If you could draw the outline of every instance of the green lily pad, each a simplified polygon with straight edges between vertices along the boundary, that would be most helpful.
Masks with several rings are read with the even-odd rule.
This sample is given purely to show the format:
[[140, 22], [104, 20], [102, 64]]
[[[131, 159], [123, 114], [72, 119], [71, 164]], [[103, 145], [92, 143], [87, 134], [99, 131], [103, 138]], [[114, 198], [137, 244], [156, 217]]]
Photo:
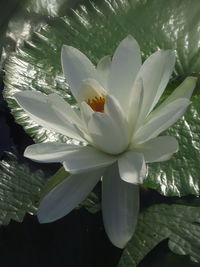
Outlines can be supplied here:
[[80, 2], [80, 0], [33, 0], [35, 1], [30, 1], [27, 3], [26, 4], [26, 9], [27, 11], [32, 13], [32, 12], [44, 15], [55, 17], [62, 16], [63, 14], [63, 12], [65, 12], [70, 8], [71, 8], [75, 7], [78, 2]]
[[[53, 24], [42, 28], [39, 32], [33, 33], [31, 39], [19, 46], [15, 54], [11, 55], [7, 62], [5, 69], [6, 73], [4, 95], [7, 102], [15, 119], [36, 142], [53, 141], [67, 142], [68, 138], [46, 130], [31, 120], [27, 115], [16, 103], [13, 98], [14, 92], [25, 90], [35, 90], [48, 94], [54, 92], [62, 96], [73, 106], [75, 103], [67, 83], [64, 79], [61, 68], [60, 53], [62, 45], [67, 44], [78, 48], [88, 56], [95, 64], [104, 55], [113, 53], [117, 45], [126, 35], [131, 34], [137, 39], [141, 47], [144, 59], [158, 49], [176, 49], [177, 61], [172, 84], [182, 80], [186, 76], [195, 73], [199, 76], [200, 64], [199, 42], [200, 38], [198, 31], [200, 24], [199, 14], [200, 5], [198, 0], [191, 1], [185, 0], [161, 1], [151, 0], [139, 1], [117, 0], [115, 1], [107, 1], [87, 2], [87, 6], [82, 5], [66, 17], [56, 19]], [[149, 168], [149, 176], [146, 182], [146, 186], [156, 189], [165, 195], [181, 195], [192, 194], [199, 195], [199, 161], [198, 150], [199, 146], [198, 133], [199, 125], [198, 118], [199, 114], [198, 101], [194, 99], [194, 103], [183, 119], [166, 133], [176, 136], [180, 144], [180, 152], [173, 156], [172, 160], [166, 163], [156, 164], [151, 164]]]
[[199, 207], [193, 207], [178, 205], [168, 205], [162, 204], [153, 206], [144, 211], [140, 214], [136, 231], [132, 239], [127, 246], [124, 251], [120, 260], [119, 267], [134, 267], [158, 244], [165, 239], [169, 239], [168, 244], [170, 249], [175, 253], [182, 255], [190, 255], [190, 259], [195, 262], [200, 262], [200, 256], [199, 252], [200, 248], [200, 211]]
[[162, 135], [168, 135], [175, 136], [179, 143], [179, 149], [178, 153], [174, 154], [170, 160], [165, 162], [155, 163], [149, 164], [148, 176], [144, 184], [146, 186], [154, 189], [158, 191], [162, 194], [168, 196], [181, 196], [189, 194], [200, 195], [200, 127], [200, 96], [193, 96], [192, 103], [185, 114], [183, 118], [180, 120], [173, 126]]
[[27, 213], [34, 214], [36, 210], [36, 202], [39, 200], [40, 190], [44, 184], [45, 181], [43, 172], [38, 170], [34, 172], [30, 170], [27, 164], [22, 163], [18, 161], [17, 156], [13, 153], [9, 152], [1, 162], [0, 160], [0, 221], [0, 225], [6, 225], [11, 221], [9, 220], [14, 220], [18, 222], [22, 222], [25, 214]]

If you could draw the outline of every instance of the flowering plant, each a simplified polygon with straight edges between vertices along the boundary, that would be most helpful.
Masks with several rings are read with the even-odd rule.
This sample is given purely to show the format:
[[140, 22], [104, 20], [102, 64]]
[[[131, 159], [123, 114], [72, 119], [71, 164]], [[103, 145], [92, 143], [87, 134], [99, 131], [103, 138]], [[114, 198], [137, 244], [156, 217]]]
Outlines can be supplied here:
[[189, 99], [195, 86], [196, 78], [188, 77], [183, 82], [173, 93], [158, 106], [156, 106], [171, 76], [175, 61], [175, 54], [171, 51], [157, 51], [141, 65], [141, 55], [139, 47], [134, 37], [128, 36], [118, 46], [112, 59], [108, 56], [102, 58], [96, 68], [87, 57], [75, 48], [63, 45], [61, 58], [64, 75], [69, 83], [73, 95], [77, 101], [79, 109], [75, 110], [64, 100], [56, 94], [45, 95], [37, 92], [24, 91], [15, 94], [15, 98], [20, 106], [26, 111], [29, 116], [39, 124], [49, 129], [67, 136], [79, 142], [71, 143], [46, 143], [32, 145], [26, 148], [24, 155], [33, 160], [41, 162], [61, 162], [66, 170], [70, 172], [71, 176], [58, 185], [42, 199], [38, 211], [38, 217], [40, 222], [44, 223], [56, 220], [67, 214], [83, 200], [84, 200], [100, 179], [102, 183], [102, 206], [103, 218], [106, 231], [112, 243], [119, 248], [123, 248], [134, 233], [139, 207], [139, 187], [147, 173], [146, 163], [168, 160], [178, 149], [178, 144], [175, 138], [170, 136], [158, 136], [165, 130], [177, 121], [183, 114], [190, 103]]

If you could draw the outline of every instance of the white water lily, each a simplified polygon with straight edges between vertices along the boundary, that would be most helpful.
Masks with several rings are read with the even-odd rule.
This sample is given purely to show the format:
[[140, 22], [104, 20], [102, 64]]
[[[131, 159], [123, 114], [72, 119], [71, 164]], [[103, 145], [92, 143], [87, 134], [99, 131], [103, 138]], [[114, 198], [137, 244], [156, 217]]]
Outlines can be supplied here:
[[102, 210], [105, 229], [112, 243], [119, 248], [123, 248], [134, 233], [139, 207], [139, 187], [146, 175], [146, 163], [168, 160], [174, 152], [178, 152], [178, 144], [175, 138], [170, 136], [157, 136], [176, 122], [183, 114], [190, 102], [189, 99], [195, 86], [196, 78], [189, 77], [159, 106], [155, 108], [169, 80], [173, 70], [176, 57], [172, 51], [158, 51], [151, 55], [142, 66], [140, 49], [134, 37], [129, 36], [121, 42], [116, 50], [112, 59], [107, 56], [101, 59], [96, 68], [88, 58], [78, 50], [69, 46], [63, 46], [61, 59], [64, 74], [69, 84], [73, 95], [77, 101], [79, 109], [75, 111], [69, 104], [56, 94], [45, 95], [39, 92], [29, 91], [19, 92], [14, 96], [18, 103], [36, 123], [49, 129], [80, 141], [79, 145], [60, 143], [47, 143], [31, 145], [25, 149], [24, 156], [33, 160], [43, 162], [61, 162], [66, 170], [70, 172], [71, 176], [58, 185], [42, 199], [37, 213], [40, 222], [45, 223], [57, 220], [67, 214], [87, 197], [98, 181], [102, 179]]

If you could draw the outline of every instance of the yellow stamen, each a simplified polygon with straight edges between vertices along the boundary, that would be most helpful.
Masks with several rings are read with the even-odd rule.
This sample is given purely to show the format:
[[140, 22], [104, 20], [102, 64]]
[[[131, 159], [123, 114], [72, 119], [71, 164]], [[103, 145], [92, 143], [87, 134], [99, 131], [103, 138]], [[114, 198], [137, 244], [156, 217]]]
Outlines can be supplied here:
[[87, 100], [87, 104], [96, 112], [102, 112], [103, 114], [104, 110], [105, 98], [104, 96], [100, 97], [96, 97], [98, 96], [94, 97], [93, 99], [89, 99]]

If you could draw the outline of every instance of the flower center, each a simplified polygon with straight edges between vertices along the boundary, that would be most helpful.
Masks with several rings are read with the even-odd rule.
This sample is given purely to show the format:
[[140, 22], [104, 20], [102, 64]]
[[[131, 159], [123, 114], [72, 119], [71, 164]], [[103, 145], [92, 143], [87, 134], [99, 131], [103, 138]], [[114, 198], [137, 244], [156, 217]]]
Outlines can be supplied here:
[[87, 104], [96, 112], [102, 112], [102, 113], [104, 112], [105, 96], [95, 96], [94, 98], [90, 99], [87, 100]]

